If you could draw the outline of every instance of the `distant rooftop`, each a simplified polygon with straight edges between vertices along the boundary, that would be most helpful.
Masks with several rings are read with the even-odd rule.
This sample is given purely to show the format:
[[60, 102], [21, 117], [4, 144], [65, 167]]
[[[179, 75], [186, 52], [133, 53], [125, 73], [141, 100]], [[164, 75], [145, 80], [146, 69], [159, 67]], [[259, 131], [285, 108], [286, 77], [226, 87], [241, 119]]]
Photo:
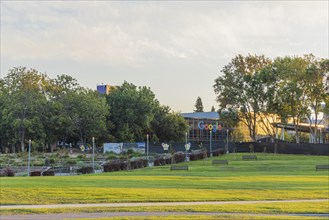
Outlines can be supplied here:
[[219, 118], [219, 116], [217, 112], [193, 112], [191, 113], [181, 113], [181, 116], [185, 118], [204, 119], [209, 119], [218, 120]]

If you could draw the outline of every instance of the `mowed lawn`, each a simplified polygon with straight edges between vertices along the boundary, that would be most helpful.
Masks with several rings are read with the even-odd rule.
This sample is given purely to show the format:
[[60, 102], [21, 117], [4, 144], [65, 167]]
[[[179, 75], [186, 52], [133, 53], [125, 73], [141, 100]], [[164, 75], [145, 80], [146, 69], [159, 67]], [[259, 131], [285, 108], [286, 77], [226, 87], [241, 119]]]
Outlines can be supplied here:
[[[85, 203], [131, 202], [172, 201], [212, 201], [265, 200], [312, 199], [328, 199], [329, 193], [329, 185], [328, 170], [315, 171], [315, 164], [328, 164], [329, 156], [282, 155], [264, 154], [259, 153], [257, 161], [243, 161], [241, 156], [246, 154], [232, 154], [205, 160], [183, 163], [189, 165], [189, 171], [169, 171], [169, 166], [157, 167], [150, 167], [138, 170], [75, 176], [35, 177], [13, 177], [0, 179], [1, 199], [1, 205], [26, 204], [52, 204]], [[229, 165], [211, 165], [211, 159], [225, 159], [229, 160]]]

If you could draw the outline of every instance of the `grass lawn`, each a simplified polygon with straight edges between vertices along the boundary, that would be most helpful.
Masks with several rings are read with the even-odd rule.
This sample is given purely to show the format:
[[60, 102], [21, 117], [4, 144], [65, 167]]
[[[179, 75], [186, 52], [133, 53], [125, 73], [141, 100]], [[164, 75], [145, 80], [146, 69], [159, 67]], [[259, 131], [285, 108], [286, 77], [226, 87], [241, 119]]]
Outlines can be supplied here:
[[[138, 170], [88, 175], [72, 176], [38, 177], [16, 177], [0, 179], [1, 193], [0, 205], [19, 204], [50, 204], [128, 202], [175, 201], [217, 201], [240, 200], [275, 200], [298, 199], [327, 199], [329, 195], [329, 185], [328, 170], [315, 171], [315, 164], [328, 164], [329, 156], [282, 155], [264, 154], [259, 153], [257, 161], [243, 161], [241, 158], [243, 154], [231, 154], [212, 159], [225, 159], [229, 160], [229, 165], [211, 165], [211, 159], [182, 163], [189, 165], [189, 171], [169, 171], [169, 166], [144, 168]], [[320, 210], [315, 213], [323, 213], [324, 209], [328, 213], [329, 206], [322, 205]], [[308, 207], [301, 208], [307, 214]]]

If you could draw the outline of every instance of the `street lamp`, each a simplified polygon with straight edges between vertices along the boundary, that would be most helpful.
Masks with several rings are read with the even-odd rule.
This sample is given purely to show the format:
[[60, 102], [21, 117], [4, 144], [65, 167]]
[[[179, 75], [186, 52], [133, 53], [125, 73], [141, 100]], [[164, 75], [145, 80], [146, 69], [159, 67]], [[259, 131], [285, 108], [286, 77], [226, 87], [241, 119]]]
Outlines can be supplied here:
[[212, 130], [210, 130], [210, 157], [212, 157]]
[[187, 151], [189, 151], [191, 144], [192, 143], [187, 143], [185, 144], [186, 156], [186, 161], [188, 161]]
[[227, 128], [227, 141], [226, 146], [227, 144], [227, 150], [226, 154], [229, 154], [228, 143], [228, 138], [229, 132], [229, 128]]
[[147, 160], [149, 157], [149, 134], [147, 134]]
[[93, 152], [92, 156], [93, 168], [93, 173], [95, 173], [95, 169], [94, 158], [95, 144], [95, 139], [96, 138], [92, 137], [92, 142]]
[[29, 140], [29, 146], [28, 159], [28, 176], [30, 176], [30, 158], [31, 144], [31, 140]]

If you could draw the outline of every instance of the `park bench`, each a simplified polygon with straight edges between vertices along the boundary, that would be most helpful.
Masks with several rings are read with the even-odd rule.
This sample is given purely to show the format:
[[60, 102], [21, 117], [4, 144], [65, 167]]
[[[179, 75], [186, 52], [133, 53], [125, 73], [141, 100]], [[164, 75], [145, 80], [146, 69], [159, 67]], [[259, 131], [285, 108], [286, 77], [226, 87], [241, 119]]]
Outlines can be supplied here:
[[244, 160], [257, 160], [257, 156], [253, 155], [243, 155], [242, 158]]
[[212, 160], [212, 165], [223, 164], [227, 164], [228, 166], [228, 161], [226, 160]]
[[328, 170], [329, 169], [329, 165], [316, 165], [316, 171], [321, 170], [327, 169]]
[[188, 171], [188, 166], [171, 166], [170, 169], [170, 171], [175, 170], [184, 170]]

